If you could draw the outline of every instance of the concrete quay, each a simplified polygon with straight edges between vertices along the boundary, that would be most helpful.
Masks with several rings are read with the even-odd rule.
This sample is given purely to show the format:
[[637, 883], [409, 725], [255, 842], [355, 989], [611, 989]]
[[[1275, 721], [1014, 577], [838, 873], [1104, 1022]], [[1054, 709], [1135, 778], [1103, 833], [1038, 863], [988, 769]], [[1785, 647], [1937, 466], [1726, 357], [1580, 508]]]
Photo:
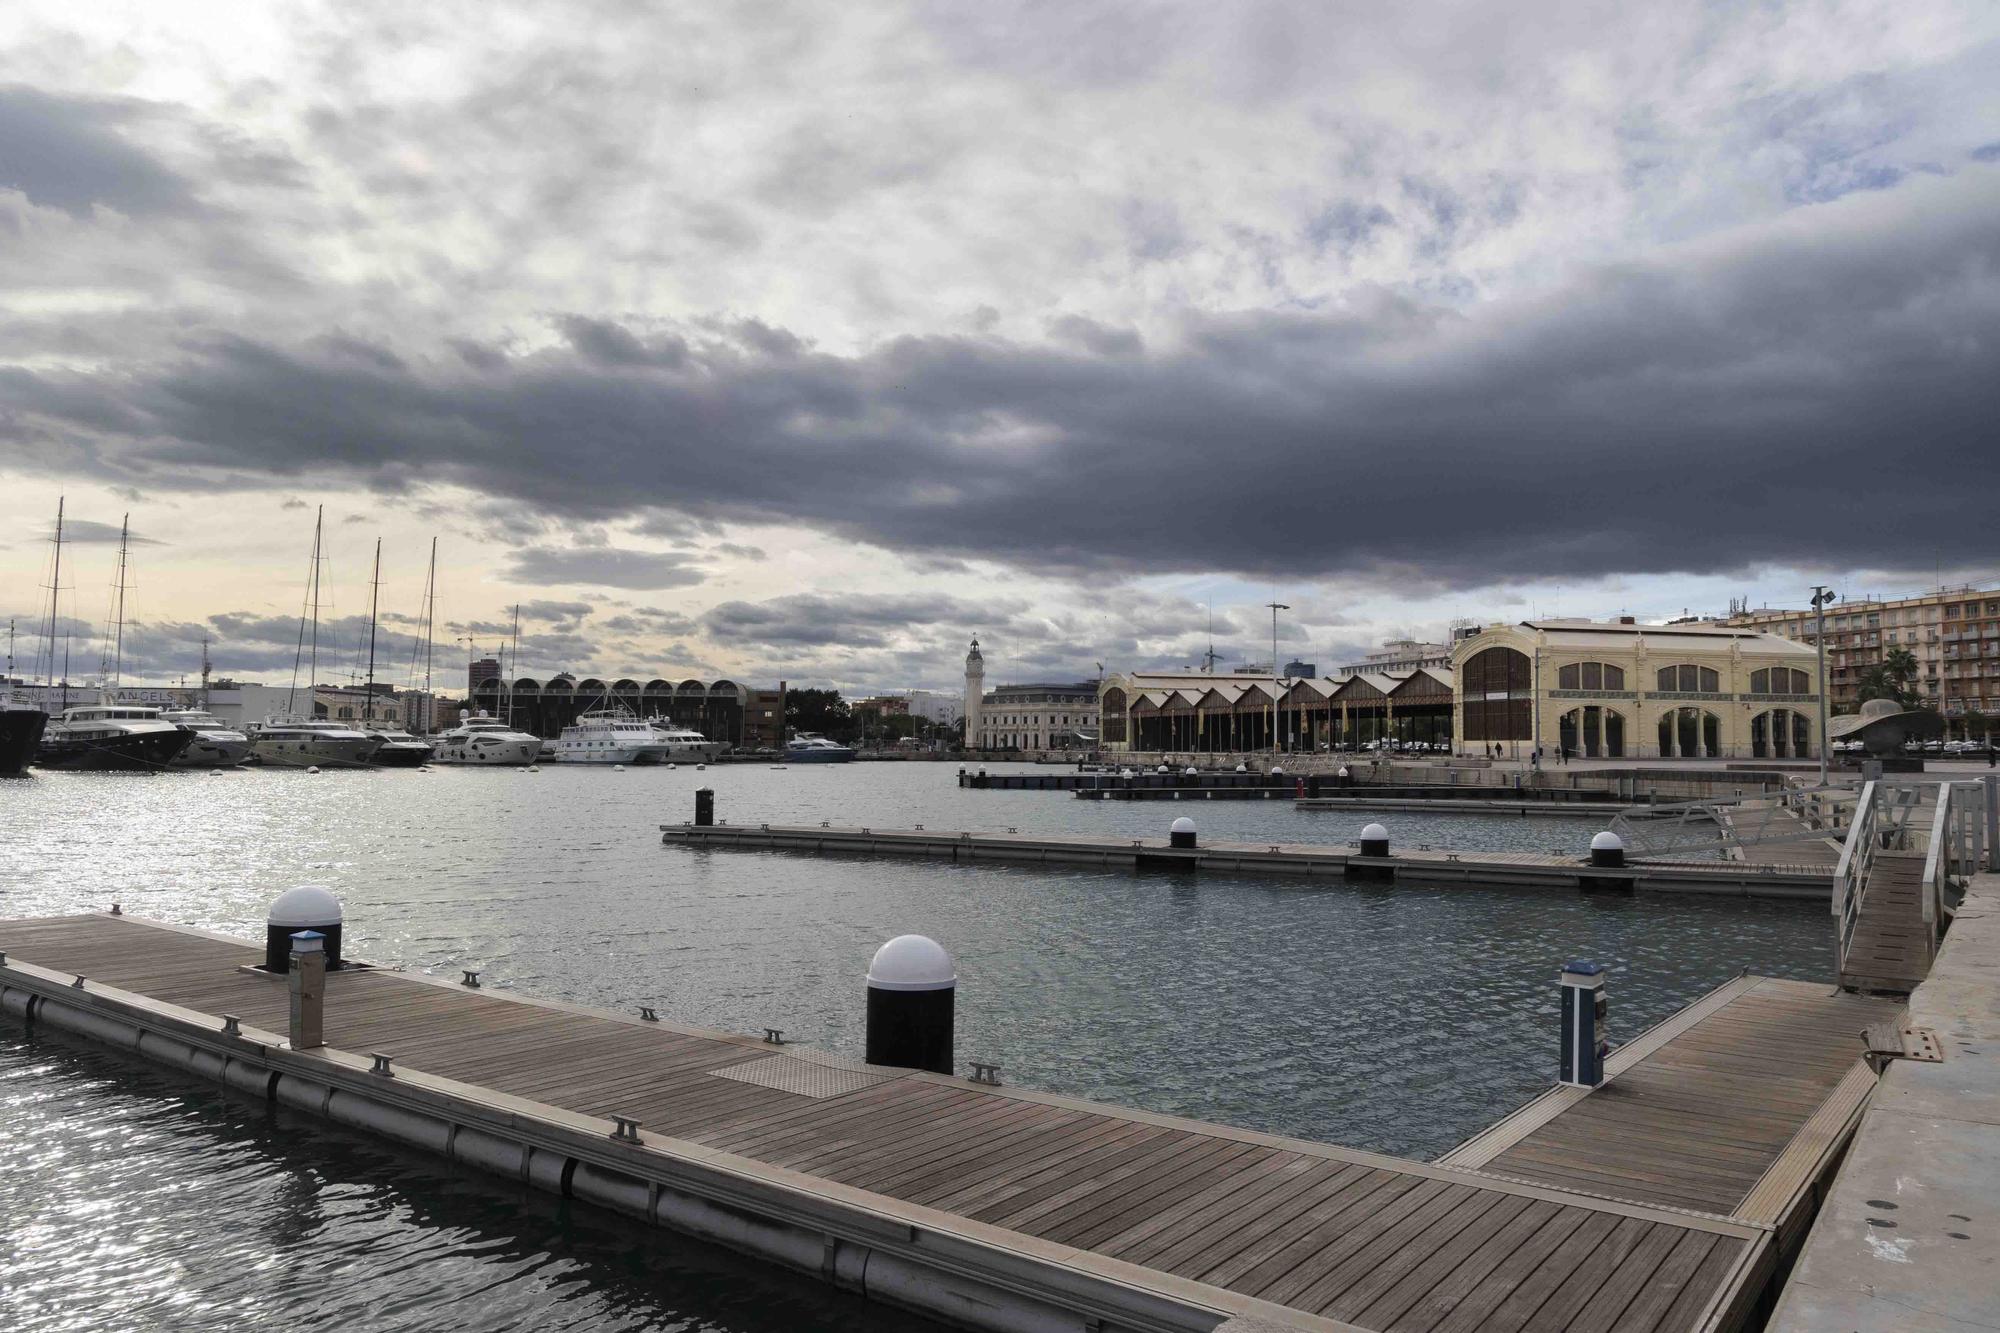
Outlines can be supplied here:
[[2000, 873], [1975, 875], [1927, 978], [1910, 995], [1907, 1027], [1935, 1032], [1943, 1060], [1892, 1059], [1880, 1080], [1768, 1327], [1774, 1333], [1959, 1333], [1973, 1329], [2000, 1329]]
[[1587, 857], [1555, 853], [1461, 853], [1428, 848], [1394, 849], [1386, 856], [1365, 856], [1356, 845], [1314, 845], [1205, 841], [1193, 848], [1174, 847], [1168, 839], [907, 829], [670, 823], [660, 825], [663, 842], [695, 848], [778, 851], [817, 855], [889, 855], [965, 863], [1065, 864], [1132, 871], [1180, 871], [1231, 874], [1273, 874], [1430, 885], [1473, 884], [1490, 887], [1671, 892], [1831, 901], [1831, 868], [1722, 861], [1630, 863], [1616, 868], [1592, 865]]

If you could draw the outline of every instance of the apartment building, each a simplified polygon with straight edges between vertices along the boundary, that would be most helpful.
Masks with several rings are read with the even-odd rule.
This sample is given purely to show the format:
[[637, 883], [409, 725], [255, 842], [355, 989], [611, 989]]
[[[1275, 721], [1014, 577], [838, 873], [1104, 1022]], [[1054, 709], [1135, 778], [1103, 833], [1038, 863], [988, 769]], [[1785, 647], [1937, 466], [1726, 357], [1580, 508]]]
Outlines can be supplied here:
[[[1836, 713], [1857, 711], [1860, 678], [1892, 649], [1905, 648], [1918, 662], [1917, 687], [1927, 705], [1942, 713], [1949, 723], [1963, 723], [1970, 715], [2000, 713], [2000, 588], [1958, 587], [1901, 598], [1845, 600], [1827, 608], [1825, 616], [1827, 672], [1830, 703]], [[1725, 623], [1757, 629], [1810, 644], [1815, 642], [1816, 617], [1813, 611], [1761, 608], [1734, 613]]]

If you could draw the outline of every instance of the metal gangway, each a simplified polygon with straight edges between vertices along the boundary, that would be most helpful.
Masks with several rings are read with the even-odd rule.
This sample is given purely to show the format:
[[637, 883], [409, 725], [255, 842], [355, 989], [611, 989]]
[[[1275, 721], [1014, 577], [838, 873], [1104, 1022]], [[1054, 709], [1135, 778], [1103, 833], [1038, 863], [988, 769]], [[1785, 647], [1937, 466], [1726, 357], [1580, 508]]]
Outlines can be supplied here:
[[2000, 845], [2000, 780], [1988, 778], [1982, 781], [1952, 782], [1870, 781], [1861, 789], [1834, 874], [1831, 908], [1837, 923], [1837, 967], [1842, 989], [1906, 993], [1924, 980], [1971, 874], [1993, 867]]
[[1852, 822], [1861, 788], [1849, 782], [1788, 787], [1778, 791], [1628, 807], [1614, 817], [1609, 828], [1623, 840], [1629, 860], [1717, 859], [1828, 866], [1836, 855], [1835, 845]]

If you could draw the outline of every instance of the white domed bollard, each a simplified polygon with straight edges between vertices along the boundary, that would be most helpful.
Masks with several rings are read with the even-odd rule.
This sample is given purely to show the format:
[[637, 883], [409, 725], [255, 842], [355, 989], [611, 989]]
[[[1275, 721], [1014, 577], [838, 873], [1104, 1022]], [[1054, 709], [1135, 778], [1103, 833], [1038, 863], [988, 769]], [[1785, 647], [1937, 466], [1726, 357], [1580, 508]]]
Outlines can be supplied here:
[[1170, 829], [1170, 846], [1177, 849], [1193, 849], [1197, 847], [1197, 835], [1195, 822], [1190, 818], [1184, 816], [1174, 819]]
[[1157, 767], [1156, 772], [1163, 774], [1170, 772], [1167, 764], [1162, 764]]
[[953, 1072], [954, 1017], [956, 977], [953, 959], [941, 945], [922, 935], [908, 934], [891, 939], [875, 953], [867, 974], [866, 1042], [865, 1059], [870, 1064], [922, 1070], [948, 1075]]
[[1247, 764], [1243, 763], [1239, 763], [1235, 768], [1235, 772], [1240, 774], [1248, 772]]
[[1371, 857], [1385, 857], [1389, 855], [1389, 833], [1381, 823], [1370, 823], [1362, 831], [1360, 838], [1360, 847], [1361, 855]]
[[308, 774], [319, 774], [321, 770], [318, 765], [309, 765], [305, 771]]
[[339, 969], [343, 911], [339, 899], [326, 887], [315, 885], [300, 885], [281, 894], [271, 905], [267, 914], [265, 969], [282, 975], [288, 971], [293, 947], [291, 937], [294, 933], [311, 930], [323, 934], [327, 968]]
[[1283, 777], [1285, 770], [1280, 766], [1274, 765], [1270, 771], [1270, 775], [1274, 777]]
[[1625, 866], [1625, 845], [1619, 836], [1607, 830], [1594, 835], [1590, 845], [1590, 860], [1593, 867], [1620, 868]]
[[1184, 776], [1193, 777], [1198, 776], [1198, 771], [1194, 766], [1190, 765], [1184, 769]]

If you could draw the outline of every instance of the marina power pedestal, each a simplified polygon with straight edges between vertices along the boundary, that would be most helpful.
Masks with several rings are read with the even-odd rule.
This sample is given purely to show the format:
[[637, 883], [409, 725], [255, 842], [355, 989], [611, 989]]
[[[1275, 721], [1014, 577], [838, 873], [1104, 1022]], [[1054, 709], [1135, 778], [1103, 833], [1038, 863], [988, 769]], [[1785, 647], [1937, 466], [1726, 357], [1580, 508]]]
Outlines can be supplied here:
[[695, 803], [694, 824], [698, 827], [709, 827], [714, 825], [715, 793], [713, 789], [704, 787], [697, 790], [695, 794]]
[[1561, 1071], [1559, 1082], [1570, 1086], [1593, 1087], [1602, 1084], [1604, 1059], [1609, 1050], [1605, 1034], [1609, 1028], [1604, 966], [1588, 960], [1573, 960], [1565, 964], [1560, 975], [1562, 1013], [1561, 1050]]

